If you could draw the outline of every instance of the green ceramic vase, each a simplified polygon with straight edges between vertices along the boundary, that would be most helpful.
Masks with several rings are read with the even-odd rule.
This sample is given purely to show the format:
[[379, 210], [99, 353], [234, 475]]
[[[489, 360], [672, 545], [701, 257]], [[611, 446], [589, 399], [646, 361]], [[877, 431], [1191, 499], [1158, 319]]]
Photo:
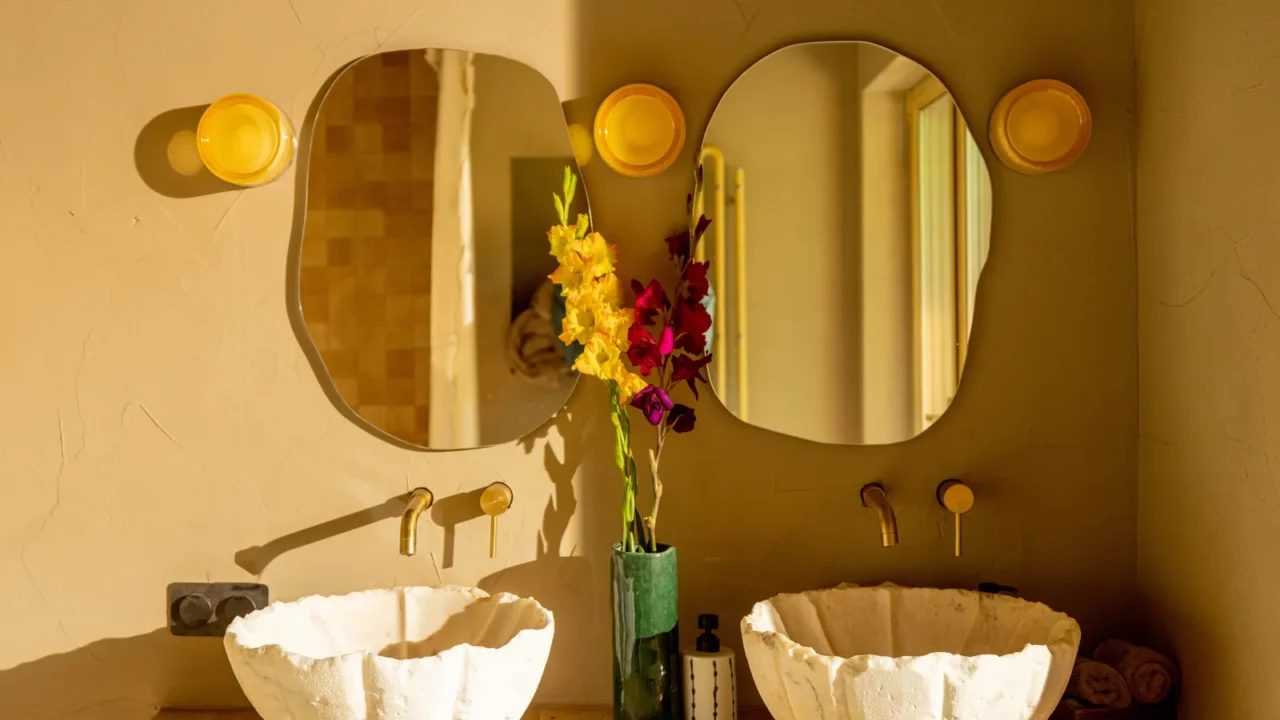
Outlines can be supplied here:
[[680, 720], [683, 716], [683, 700], [680, 689], [680, 675], [677, 602], [677, 565], [675, 548], [660, 544], [658, 553], [632, 553], [623, 551], [619, 543], [613, 546], [611, 580], [612, 592], [614, 703], [614, 720]]

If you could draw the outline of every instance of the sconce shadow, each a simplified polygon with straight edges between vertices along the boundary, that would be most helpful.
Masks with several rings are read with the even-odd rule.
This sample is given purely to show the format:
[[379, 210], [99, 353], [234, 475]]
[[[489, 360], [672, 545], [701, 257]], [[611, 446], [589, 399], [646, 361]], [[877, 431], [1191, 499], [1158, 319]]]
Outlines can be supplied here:
[[460, 523], [478, 518], [484, 515], [480, 502], [484, 487], [442, 498], [433, 504], [431, 511], [432, 522], [444, 530], [444, 542], [441, 565], [445, 569], [453, 567], [456, 527]]
[[243, 189], [214, 176], [203, 164], [196, 148], [196, 132], [200, 119], [208, 105], [202, 105], [173, 109], [160, 114], [145, 124], [136, 139], [134, 153], [135, 165], [143, 181], [157, 193], [174, 198], [189, 198]]
[[234, 558], [235, 565], [258, 577], [271, 562], [284, 553], [384, 520], [402, 516], [408, 499], [408, 493], [394, 497], [379, 505], [343, 516], [300, 530], [270, 541], [263, 545], [246, 548], [236, 552]]

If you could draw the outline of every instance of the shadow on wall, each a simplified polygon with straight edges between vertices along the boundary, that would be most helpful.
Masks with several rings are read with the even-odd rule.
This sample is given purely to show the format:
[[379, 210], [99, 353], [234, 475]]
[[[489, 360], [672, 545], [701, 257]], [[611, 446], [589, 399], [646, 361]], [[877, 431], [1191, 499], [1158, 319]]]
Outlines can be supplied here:
[[302, 529], [270, 541], [263, 545], [246, 548], [235, 553], [234, 561], [237, 566], [255, 576], [260, 576], [271, 562], [287, 552], [388, 519], [399, 516], [404, 512], [409, 496], [407, 492], [394, 497], [381, 504]]
[[200, 119], [208, 105], [202, 105], [169, 110], [155, 117], [142, 128], [135, 143], [135, 165], [143, 181], [155, 192], [173, 198], [188, 198], [244, 189], [217, 178], [203, 165], [196, 147], [196, 132]]
[[[532, 434], [519, 441], [526, 454], [542, 448], [545, 471], [554, 488], [543, 512], [535, 560], [507, 567], [475, 583], [489, 593], [507, 592], [536, 599], [559, 619], [559, 628], [539, 692], [539, 701], [583, 701], [583, 687], [608, 688], [610, 647], [608, 588], [592, 581], [607, 569], [615, 511], [620, 502], [619, 484], [610, 484], [603, 498], [596, 488], [584, 487], [580, 501], [573, 480], [585, 464], [584, 477], [617, 478], [612, 459], [612, 427], [590, 424], [595, 415], [580, 408], [603, 406], [603, 387], [596, 382]], [[289, 551], [402, 515], [407, 497], [401, 494], [380, 504], [312, 526], [235, 553], [236, 565], [259, 576], [272, 561]], [[437, 499], [430, 512], [431, 521], [446, 531], [442, 567], [452, 567], [454, 528], [459, 524], [480, 517], [478, 489]], [[149, 681], [165, 668], [164, 662], [150, 662], [136, 668], [140, 689], [131, 685], [131, 693], [148, 693]], [[209, 707], [212, 703], [151, 693], [170, 707]], [[154, 643], [138, 643], [136, 652], [148, 655], [148, 660], [163, 656], [165, 647]], [[230, 671], [219, 644], [208, 662], [217, 666], [217, 672], [230, 678]], [[564, 443], [559, 453], [547, 437], [554, 427]], [[83, 656], [88, 670], [100, 669], [95, 652]], [[157, 631], [163, 641], [172, 641], [165, 631]], [[596, 508], [590, 513], [578, 513], [579, 507]], [[219, 691], [211, 691], [210, 698], [220, 697]], [[0, 682], [0, 697], [7, 686]], [[237, 687], [233, 697], [242, 697]]]
[[483, 516], [480, 501], [486, 487], [477, 487], [470, 491], [439, 498], [433, 504], [430, 511], [430, 516], [433, 523], [443, 529], [443, 549], [440, 567], [447, 569], [454, 567], [456, 532], [458, 525]]
[[[162, 628], [143, 635], [101, 640], [69, 652], [45, 657], [0, 672], [0, 716], [8, 720], [48, 720], [74, 717], [78, 720], [111, 720], [152, 718], [161, 707], [241, 708], [249, 706], [227, 662], [221, 638], [175, 637]], [[199, 677], [201, 682], [192, 682], [192, 677]]]
[[[590, 699], [583, 696], [585, 688], [607, 687], [611, 644], [608, 608], [608, 589], [595, 582], [608, 568], [611, 519], [617, 514], [609, 509], [620, 506], [620, 491], [599, 498], [595, 488], [583, 486], [584, 499], [578, 499], [573, 482], [575, 476], [609, 479], [613, 467], [611, 427], [590, 424], [599, 415], [578, 409], [583, 405], [601, 402], [603, 393], [581, 392], [585, 383], [580, 383], [574, 399], [551, 420], [519, 442], [527, 454], [542, 447], [546, 475], [555, 488], [544, 509], [535, 560], [505, 568], [480, 580], [478, 586], [490, 593], [507, 592], [534, 598], [557, 618], [557, 631], [537, 698], [542, 702], [570, 701], [579, 703]], [[557, 454], [552, 442], [543, 442], [553, 426], [563, 440], [563, 449]], [[574, 543], [566, 549], [564, 543], [575, 515], [579, 518]], [[593, 508], [592, 512], [578, 513], [579, 507]]]

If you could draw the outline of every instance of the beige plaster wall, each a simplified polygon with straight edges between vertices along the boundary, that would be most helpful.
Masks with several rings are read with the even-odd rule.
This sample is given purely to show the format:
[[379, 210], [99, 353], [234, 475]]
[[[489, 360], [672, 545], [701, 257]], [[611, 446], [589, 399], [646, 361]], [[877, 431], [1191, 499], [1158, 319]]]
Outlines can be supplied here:
[[1274, 678], [1280, 666], [1280, 623], [1275, 610], [1280, 588], [1280, 491], [1272, 465], [1280, 442], [1280, 315], [1280, 250], [1274, 238], [1280, 211], [1275, 199], [1280, 187], [1280, 147], [1274, 128], [1280, 94], [1272, 79], [1280, 66], [1274, 50], [1280, 43], [1274, 4], [1257, 0], [1220, 4], [1181, 0], [1138, 2], [1138, 206], [1140, 391], [1139, 492], [1139, 578], [1151, 639], [1177, 655], [1186, 677], [1181, 710], [1184, 719], [1280, 717]]
[[[1066, 174], [1028, 179], [993, 166], [994, 230], [965, 381], [947, 416], [914, 442], [855, 449], [815, 445], [744, 426], [704, 396], [699, 431], [668, 448], [662, 533], [680, 547], [682, 616], [690, 640], [696, 612], [720, 612], [728, 637], [751, 602], [774, 593], [853, 580], [972, 586], [989, 578], [1080, 617], [1092, 638], [1124, 626], [1135, 570], [1135, 270], [1130, 215], [1132, 7], [1110, 0], [1034, 4], [1020, 0], [711, 1], [538, 3], [497, 0], [225, 1], [216, 7], [156, 0], [0, 3], [0, 263], [0, 588], [0, 716], [136, 719], [160, 704], [240, 704], [216, 642], [170, 638], [165, 632], [164, 586], [172, 580], [250, 579], [265, 555], [250, 548], [320, 525], [260, 572], [278, 599], [401, 583], [467, 583], [536, 594], [559, 615], [559, 631], [542, 698], [605, 701], [609, 696], [607, 555], [619, 498], [601, 387], [583, 382], [557, 420], [526, 441], [475, 452], [424, 453], [393, 447], [354, 426], [330, 404], [292, 332], [285, 302], [285, 268], [294, 226], [295, 174], [262, 189], [182, 199], [159, 195], [138, 178], [133, 151], [140, 128], [161, 113], [243, 90], [261, 93], [301, 119], [323, 82], [345, 62], [378, 49], [453, 46], [508, 55], [543, 70], [583, 119], [608, 90], [629, 81], [656, 81], [683, 102], [695, 141], [719, 93], [750, 63], [786, 42], [858, 36], [901, 50], [936, 70], [978, 127], [1001, 93], [1022, 80], [1047, 74], [1073, 82], [1091, 100], [1097, 124], [1091, 151]], [[621, 245], [626, 270], [643, 277], [665, 270], [662, 234], [682, 216], [690, 152], [672, 172], [652, 180], [626, 180], [594, 162], [585, 171], [599, 229]], [[394, 496], [421, 483], [442, 498], [412, 560], [397, 556]], [[964, 477], [978, 491], [963, 558], [951, 558], [949, 522], [931, 498], [938, 481]], [[473, 491], [500, 478], [515, 488], [515, 508], [500, 522], [500, 557], [490, 561]], [[856, 502], [859, 486], [884, 480], [899, 511], [901, 547], [880, 549], [874, 516]]]

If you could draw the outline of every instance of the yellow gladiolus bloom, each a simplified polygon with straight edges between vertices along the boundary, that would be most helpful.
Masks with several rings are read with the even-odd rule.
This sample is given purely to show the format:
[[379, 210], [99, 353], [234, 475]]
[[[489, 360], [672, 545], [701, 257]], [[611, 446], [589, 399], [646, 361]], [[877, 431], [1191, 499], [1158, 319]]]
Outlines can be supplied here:
[[624, 363], [625, 348], [615, 343], [607, 335], [596, 333], [584, 346], [584, 351], [575, 362], [574, 368], [582, 373], [617, 382], [624, 402], [648, 385], [641, 377], [631, 372]]
[[601, 234], [588, 232], [589, 218], [581, 214], [575, 226], [561, 224], [550, 229], [548, 235], [550, 254], [557, 259], [559, 265], [549, 278], [560, 286], [562, 295], [566, 300], [566, 315], [562, 325], [560, 338], [565, 344], [580, 343], [584, 349], [574, 363], [574, 368], [581, 373], [617, 383], [624, 403], [648, 384], [628, 368], [625, 354], [629, 346], [627, 333], [634, 321], [634, 310], [621, 307], [618, 280], [615, 274], [616, 248], [608, 244]]
[[550, 254], [555, 257], [558, 262], [563, 262], [570, 248], [571, 244], [576, 238], [576, 229], [572, 227], [558, 225], [551, 228], [548, 233], [548, 237], [550, 245]]

